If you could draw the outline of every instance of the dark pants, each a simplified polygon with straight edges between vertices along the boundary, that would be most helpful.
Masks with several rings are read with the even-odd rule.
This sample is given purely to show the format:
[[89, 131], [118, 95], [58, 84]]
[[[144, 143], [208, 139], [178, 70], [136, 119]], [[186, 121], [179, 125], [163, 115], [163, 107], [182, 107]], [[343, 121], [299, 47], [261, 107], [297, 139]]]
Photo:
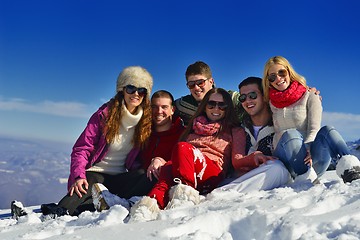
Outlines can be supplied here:
[[152, 188], [156, 182], [156, 179], [151, 182], [146, 176], [144, 169], [140, 169], [129, 172], [113, 175], [96, 172], [86, 171], [86, 177], [89, 184], [89, 188], [86, 194], [83, 194], [81, 198], [75, 193], [71, 196], [68, 194], [63, 198], [60, 201], [58, 205], [67, 209], [70, 215], [76, 216], [85, 211], [95, 211], [94, 207], [91, 193], [92, 185], [95, 183], [101, 183], [108, 188], [110, 192], [119, 196], [127, 199], [133, 196], [140, 196], [147, 195]]

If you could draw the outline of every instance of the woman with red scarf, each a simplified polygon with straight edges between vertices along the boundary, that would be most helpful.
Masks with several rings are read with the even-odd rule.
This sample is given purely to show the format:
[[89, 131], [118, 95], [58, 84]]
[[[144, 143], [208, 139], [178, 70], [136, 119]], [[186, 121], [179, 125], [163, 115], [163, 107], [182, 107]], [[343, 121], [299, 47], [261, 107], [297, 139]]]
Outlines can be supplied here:
[[344, 140], [341, 136], [333, 127], [325, 126], [320, 129], [322, 113], [322, 105], [319, 96], [313, 92], [307, 91], [307, 87], [305, 78], [297, 73], [285, 57], [276, 56], [269, 59], [265, 65], [263, 78], [262, 82], [264, 90], [264, 97], [269, 101], [271, 109], [273, 113], [273, 121], [275, 130], [274, 143], [274, 155], [280, 158], [288, 169], [294, 179], [297, 175], [301, 179], [309, 179], [313, 182], [325, 172], [333, 160], [338, 175], [342, 178], [344, 182], [349, 182], [360, 178], [360, 163], [358, 158], [350, 154], [350, 152]]

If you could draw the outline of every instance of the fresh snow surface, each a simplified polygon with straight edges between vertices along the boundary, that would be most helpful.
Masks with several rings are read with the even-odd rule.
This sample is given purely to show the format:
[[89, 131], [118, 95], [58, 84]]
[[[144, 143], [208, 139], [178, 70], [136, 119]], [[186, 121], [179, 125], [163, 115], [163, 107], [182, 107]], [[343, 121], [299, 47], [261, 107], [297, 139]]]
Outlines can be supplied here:
[[[328, 171], [321, 178], [321, 184], [313, 186], [310, 182], [297, 183], [268, 191], [262, 191], [247, 193], [240, 193], [231, 191], [211, 193], [198, 205], [189, 207], [182, 207], [161, 211], [158, 220], [147, 222], [127, 223], [127, 219], [123, 220], [128, 214], [126, 209], [118, 205], [100, 213], [96, 212], [92, 213], [86, 212], [77, 217], [66, 216], [41, 222], [39, 219], [40, 213], [32, 213], [18, 221], [11, 219], [0, 220], [0, 239], [104, 239], [108, 240], [117, 239], [197, 239], [201, 240], [216, 239], [272, 239], [276, 240], [283, 239], [359, 239], [360, 233], [360, 180], [354, 181], [350, 184], [344, 184], [334, 171]], [[5, 212], [10, 210], [1, 210], [0, 214]]]

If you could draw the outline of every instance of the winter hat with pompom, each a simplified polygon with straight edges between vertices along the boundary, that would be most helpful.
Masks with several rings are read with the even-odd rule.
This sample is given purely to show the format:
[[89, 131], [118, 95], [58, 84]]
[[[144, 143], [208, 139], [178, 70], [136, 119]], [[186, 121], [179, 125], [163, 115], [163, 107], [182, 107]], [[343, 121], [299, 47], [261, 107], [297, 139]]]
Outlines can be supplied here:
[[142, 87], [147, 89], [147, 94], [148, 98], [150, 96], [153, 84], [153, 79], [151, 75], [145, 68], [138, 66], [132, 66], [125, 68], [119, 75], [117, 80], [117, 84], [116, 88], [117, 92], [122, 91], [124, 87], [128, 85], [132, 85], [138, 88]]

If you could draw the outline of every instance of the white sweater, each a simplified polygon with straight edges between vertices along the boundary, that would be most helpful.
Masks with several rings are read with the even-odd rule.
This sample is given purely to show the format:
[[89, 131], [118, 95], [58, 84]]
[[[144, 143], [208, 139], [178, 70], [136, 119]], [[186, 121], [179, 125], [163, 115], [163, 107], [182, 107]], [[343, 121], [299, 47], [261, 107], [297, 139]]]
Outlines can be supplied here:
[[137, 111], [134, 115], [129, 112], [123, 102], [122, 108], [122, 112], [121, 123], [119, 133], [114, 142], [109, 145], [109, 149], [106, 155], [103, 160], [97, 163], [86, 171], [90, 171], [101, 172], [109, 174], [117, 174], [126, 172], [125, 163], [126, 158], [128, 154], [133, 147], [132, 141], [135, 129], [143, 114], [143, 110], [140, 105]]
[[274, 143], [274, 148], [276, 148], [277, 144], [285, 130], [293, 128], [297, 129], [302, 135], [305, 143], [313, 142], [321, 126], [322, 110], [322, 105], [319, 96], [312, 92], [306, 91], [302, 97], [298, 101], [291, 105], [287, 107], [281, 108], [277, 108], [272, 105], [270, 100], [270, 106], [273, 113], [273, 121], [275, 130]]

